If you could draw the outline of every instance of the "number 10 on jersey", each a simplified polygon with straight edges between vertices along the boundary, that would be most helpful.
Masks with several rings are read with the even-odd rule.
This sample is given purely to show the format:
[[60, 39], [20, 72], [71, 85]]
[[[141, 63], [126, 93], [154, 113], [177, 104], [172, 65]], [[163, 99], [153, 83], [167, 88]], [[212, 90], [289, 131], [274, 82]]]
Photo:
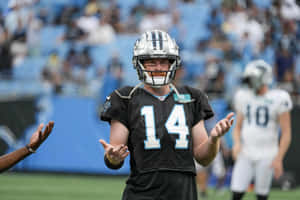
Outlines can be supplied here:
[[[188, 147], [188, 142], [187, 137], [189, 134], [189, 130], [187, 125], [186, 124], [186, 119], [183, 105], [181, 105], [175, 104], [165, 124], [165, 126], [168, 132], [168, 134], [178, 134], [178, 138], [176, 140], [175, 148], [178, 149], [187, 149]], [[144, 142], [144, 148], [147, 149], [160, 149], [161, 147], [160, 140], [156, 136], [155, 118], [154, 111], [154, 107], [152, 106], [145, 106], [141, 108], [141, 115], [145, 117], [145, 127], [146, 139]]]

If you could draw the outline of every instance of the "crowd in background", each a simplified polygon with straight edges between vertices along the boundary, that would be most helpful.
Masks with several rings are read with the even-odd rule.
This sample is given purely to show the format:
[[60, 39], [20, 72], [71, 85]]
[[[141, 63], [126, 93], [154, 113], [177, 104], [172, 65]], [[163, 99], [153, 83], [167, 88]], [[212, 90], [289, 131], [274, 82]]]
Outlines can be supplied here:
[[[254, 59], [260, 58], [271, 64], [274, 70], [274, 85], [289, 91], [296, 103], [300, 92], [300, 53], [299, 49], [300, 33], [300, 9], [295, 0], [215, 0], [211, 1], [199, 0], [180, 0], [158, 1], [136, 0], [131, 1], [103, 0], [65, 0], [61, 1], [39, 0], [10, 0], [1, 4], [0, 31], [0, 69], [1, 81], [11, 81], [20, 79], [17, 72], [21, 71], [23, 79], [31, 79], [30, 72], [37, 68], [34, 63], [41, 65], [37, 72], [42, 85], [46, 85], [54, 94], [99, 95], [103, 98], [114, 89], [128, 83], [128, 80], [134, 79], [136, 75], [127, 73], [127, 68], [133, 68], [130, 61], [126, 61], [122, 55], [131, 55], [133, 43], [130, 44], [131, 49], [115, 49], [111, 51], [94, 51], [99, 47], [107, 48], [119, 42], [118, 38], [123, 35], [129, 35], [133, 38], [139, 33], [152, 29], [160, 29], [168, 31], [178, 42], [182, 51], [182, 69], [177, 74], [177, 84], [185, 83], [203, 89], [212, 97], [230, 99], [240, 82], [241, 73], [246, 63]], [[42, 62], [28, 62], [39, 58]], [[21, 69], [28, 69], [28, 77]], [[97, 62], [106, 58], [107, 62]]]

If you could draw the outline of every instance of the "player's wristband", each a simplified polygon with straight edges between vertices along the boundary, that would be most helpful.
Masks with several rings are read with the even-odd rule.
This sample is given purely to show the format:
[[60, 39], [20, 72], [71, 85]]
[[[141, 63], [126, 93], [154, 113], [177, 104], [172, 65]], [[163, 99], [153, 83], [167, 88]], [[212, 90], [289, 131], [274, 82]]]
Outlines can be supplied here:
[[27, 144], [26, 146], [25, 146], [27, 150], [31, 153], [35, 153], [36, 151], [33, 149]]
[[122, 167], [124, 162], [125, 161], [121, 161], [121, 162], [116, 164], [111, 161], [107, 156], [105, 153], [104, 158], [104, 160], [107, 167], [111, 169], [118, 169]]

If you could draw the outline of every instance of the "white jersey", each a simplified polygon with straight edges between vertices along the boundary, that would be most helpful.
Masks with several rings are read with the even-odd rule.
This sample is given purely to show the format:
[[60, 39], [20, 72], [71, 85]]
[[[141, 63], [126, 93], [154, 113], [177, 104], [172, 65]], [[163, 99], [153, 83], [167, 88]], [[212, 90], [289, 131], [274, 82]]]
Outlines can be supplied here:
[[235, 110], [241, 113], [244, 118], [241, 131], [242, 148], [241, 153], [251, 158], [252, 159], [257, 160], [269, 157], [273, 157], [277, 154], [278, 150], [279, 128], [278, 116], [284, 112], [292, 110], [292, 102], [289, 94], [285, 91], [278, 89], [270, 89], [265, 95], [261, 96], [257, 96], [252, 90], [248, 89], [240, 89], [236, 94], [234, 98], [234, 102]]

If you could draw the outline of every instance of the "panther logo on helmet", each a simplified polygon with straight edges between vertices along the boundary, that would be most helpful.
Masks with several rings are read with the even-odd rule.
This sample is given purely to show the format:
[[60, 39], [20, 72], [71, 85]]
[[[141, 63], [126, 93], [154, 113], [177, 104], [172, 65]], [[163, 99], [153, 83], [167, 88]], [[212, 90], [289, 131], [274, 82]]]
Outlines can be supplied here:
[[269, 85], [272, 83], [273, 79], [272, 68], [269, 64], [262, 60], [255, 60], [247, 64], [243, 75], [243, 79], [249, 86], [249, 87], [257, 91], [264, 85]]
[[[142, 34], [140, 38], [135, 42], [133, 53], [133, 63], [134, 67], [137, 71], [139, 79], [146, 84], [150, 85], [153, 87], [160, 87], [169, 84], [175, 77], [176, 70], [179, 68], [180, 64], [179, 48], [174, 39], [171, 38], [168, 33], [160, 30], [155, 30], [151, 31], [148, 31]], [[154, 58], [167, 58], [170, 62], [170, 66], [168, 71], [156, 71], [156, 76], [151, 72], [146, 70], [143, 64], [143, 60], [152, 59]]]

